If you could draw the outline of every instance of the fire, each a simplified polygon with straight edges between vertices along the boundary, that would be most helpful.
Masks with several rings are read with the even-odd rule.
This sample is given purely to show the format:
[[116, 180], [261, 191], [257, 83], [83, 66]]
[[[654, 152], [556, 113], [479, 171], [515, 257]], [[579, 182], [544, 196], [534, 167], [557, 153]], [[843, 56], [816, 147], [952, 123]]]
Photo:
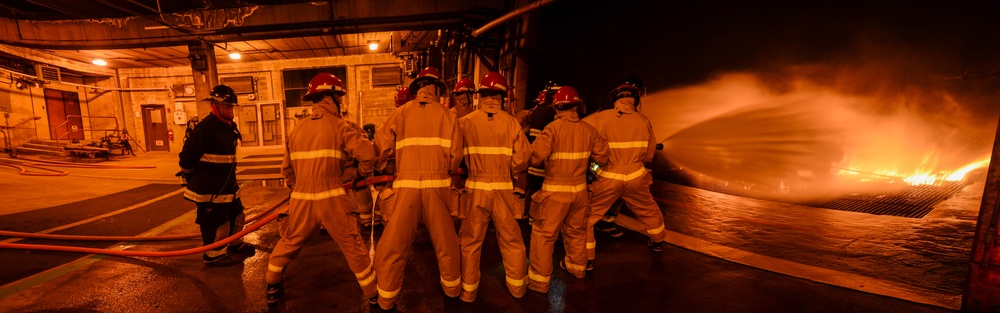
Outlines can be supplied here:
[[[915, 186], [922, 185], [938, 185], [944, 182], [948, 182], [961, 181], [970, 172], [976, 169], [988, 166], [990, 162], [990, 157], [988, 156], [963, 166], [953, 171], [940, 171], [936, 172], [929, 170], [917, 170], [910, 174], [906, 174], [902, 173], [897, 170], [878, 170], [873, 172], [869, 172], [860, 170], [841, 168], [839, 175], [847, 175], [868, 174], [880, 178], [889, 180], [890, 183], [898, 179]], [[869, 181], [873, 179], [866, 177], [859, 180], [864, 181]]]

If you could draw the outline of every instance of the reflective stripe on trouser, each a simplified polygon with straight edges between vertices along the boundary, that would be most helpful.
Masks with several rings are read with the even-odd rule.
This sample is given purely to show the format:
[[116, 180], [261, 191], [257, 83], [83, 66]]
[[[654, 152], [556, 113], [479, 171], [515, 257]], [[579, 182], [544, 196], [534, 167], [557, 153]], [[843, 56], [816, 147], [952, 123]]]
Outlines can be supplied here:
[[529, 246], [529, 256], [530, 264], [528, 274], [528, 288], [536, 291], [547, 292], [550, 284], [547, 280], [553, 272], [553, 257], [554, 243], [558, 235], [562, 234], [568, 268], [572, 275], [582, 278], [586, 274], [582, 271], [573, 270], [575, 266], [586, 265], [587, 257], [585, 246], [585, 220], [589, 202], [587, 190], [579, 192], [553, 192], [538, 204], [537, 215], [532, 226], [532, 231]]
[[271, 254], [269, 261], [269, 269], [279, 271], [288, 265], [300, 252], [310, 235], [321, 225], [325, 228], [334, 241], [341, 249], [365, 296], [370, 297], [376, 295], [375, 284], [375, 274], [368, 252], [368, 247], [360, 235], [356, 218], [350, 214], [351, 205], [344, 196], [336, 196], [317, 200], [311, 200], [291, 199], [289, 203], [288, 215], [279, 226], [279, 233], [281, 237]]
[[453, 297], [459, 296], [461, 286], [460, 248], [452, 219], [446, 206], [450, 199], [450, 189], [445, 187], [429, 188], [411, 188], [398, 186], [394, 189], [396, 200], [391, 219], [386, 225], [379, 243], [376, 247], [375, 268], [378, 275], [378, 283], [379, 305], [384, 308], [392, 307], [401, 288], [411, 244], [419, 221], [423, 221], [427, 228], [436, 253], [442, 286], [446, 295]]
[[590, 185], [591, 198], [590, 211], [587, 221], [586, 229], [587, 251], [588, 259], [593, 260], [595, 256], [596, 242], [594, 235], [594, 225], [601, 220], [614, 202], [621, 198], [636, 217], [644, 226], [646, 234], [654, 241], [663, 241], [665, 237], [663, 217], [659, 207], [651, 195], [649, 187], [652, 182], [651, 174], [647, 173], [641, 177], [627, 181], [604, 178], [599, 179]]
[[460, 227], [459, 235], [462, 257], [462, 272], [463, 290], [461, 296], [464, 301], [471, 301], [475, 299], [481, 276], [480, 264], [482, 245], [487, 232], [489, 222], [492, 218], [501, 252], [505, 271], [504, 279], [510, 292], [514, 297], [519, 298], [525, 293], [526, 255], [525, 247], [520, 229], [512, 211], [515, 205], [509, 201], [520, 201], [511, 195], [511, 190], [491, 190], [471, 189], [470, 194], [472, 201], [471, 207]]

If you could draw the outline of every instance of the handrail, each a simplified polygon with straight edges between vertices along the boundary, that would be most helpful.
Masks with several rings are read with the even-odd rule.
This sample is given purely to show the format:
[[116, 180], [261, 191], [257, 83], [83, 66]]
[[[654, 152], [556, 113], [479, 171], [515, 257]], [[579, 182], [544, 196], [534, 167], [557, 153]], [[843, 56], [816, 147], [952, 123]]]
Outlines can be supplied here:
[[41, 119], [41, 116], [36, 116], [24, 120], [20, 122], [13, 126], [5, 125], [0, 127], [4, 129], [0, 131], [0, 133], [4, 133], [4, 151], [8, 153], [13, 157], [14, 155], [14, 147], [12, 147], [12, 141], [10, 137], [12, 134], [12, 130], [28, 122]]
[[93, 140], [93, 132], [98, 131], [109, 131], [107, 130], [119, 131], [119, 125], [117, 117], [113, 116], [94, 116], [72, 115], [66, 115], [66, 121], [57, 126], [56, 125], [56, 129], [62, 128], [65, 124], [66, 128], [66, 132], [55, 139], [57, 147], [59, 145], [59, 141], [70, 133], [70, 129], [68, 125], [70, 118], [77, 117], [81, 118], [81, 123], [83, 117], [87, 117], [88, 121], [87, 125], [93, 125], [92, 120], [96, 118], [99, 119], [113, 119], [115, 126], [113, 129], [94, 129], [86, 130], [86, 128], [82, 129], [81, 128], [81, 132], [88, 132], [88, 131], [92, 133], [91, 137]]

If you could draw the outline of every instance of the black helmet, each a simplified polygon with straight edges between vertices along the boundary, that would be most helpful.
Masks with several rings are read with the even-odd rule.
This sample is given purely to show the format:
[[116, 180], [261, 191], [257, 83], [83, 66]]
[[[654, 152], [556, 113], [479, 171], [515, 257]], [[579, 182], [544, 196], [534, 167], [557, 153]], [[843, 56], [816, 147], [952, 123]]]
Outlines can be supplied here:
[[362, 128], [367, 134], [369, 140], [373, 139], [376, 128], [376, 125], [372, 123], [367, 123], [362, 126]]
[[637, 76], [630, 76], [624, 80], [624, 82], [609, 93], [609, 99], [613, 102], [620, 98], [625, 97], [620, 94], [623, 92], [629, 92], [628, 96], [634, 98], [634, 103], [637, 107], [640, 103], [640, 98], [645, 95], [645, 91], [643, 83]]
[[213, 101], [231, 105], [237, 105], [237, 98], [234, 90], [230, 87], [226, 85], [218, 85], [212, 88], [210, 93], [210, 97], [202, 100], [207, 101]]

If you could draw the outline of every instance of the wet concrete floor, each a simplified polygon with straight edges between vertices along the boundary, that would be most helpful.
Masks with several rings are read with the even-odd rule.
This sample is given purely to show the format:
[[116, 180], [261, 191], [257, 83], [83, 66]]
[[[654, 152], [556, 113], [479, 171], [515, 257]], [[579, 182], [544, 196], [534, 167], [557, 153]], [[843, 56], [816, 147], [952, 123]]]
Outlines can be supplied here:
[[[552, 290], [546, 295], [529, 291], [524, 298], [514, 299], [504, 287], [502, 265], [494, 234], [488, 235], [482, 256], [483, 276], [477, 301], [472, 304], [446, 298], [440, 289], [433, 251], [425, 229], [417, 232], [398, 307], [403, 312], [902, 312], [950, 312], [957, 308], [982, 186], [971, 185], [923, 219], [898, 218], [812, 208], [726, 195], [658, 181], [652, 189], [666, 216], [670, 244], [662, 254], [650, 252], [641, 233], [629, 230], [623, 238], [599, 237], [597, 268], [584, 279], [576, 279], [556, 267]], [[258, 248], [257, 254], [232, 267], [214, 268], [203, 265], [198, 254], [164, 258], [103, 256], [57, 252], [0, 250], [0, 260], [8, 264], [26, 263], [30, 266], [5, 266], [0, 272], [0, 312], [365, 312], [370, 310], [336, 245], [320, 230], [286, 271], [286, 295], [276, 306], [268, 307], [264, 300], [266, 259], [277, 240], [277, 223], [272, 222], [244, 238]], [[171, 182], [176, 168], [176, 154], [141, 154], [136, 158], [109, 163], [155, 165], [153, 169], [66, 169], [71, 175], [60, 177], [28, 177], [0, 168], [0, 182], [5, 197], [16, 200], [3, 209], [2, 230], [43, 231], [88, 218], [83, 215], [31, 219], [54, 211], [46, 209], [136, 188]], [[124, 225], [135, 225], [128, 231], [152, 235], [196, 234], [192, 211], [194, 206], [163, 188], [163, 200], [134, 208], [144, 214], [106, 216], [78, 226], [89, 234], [121, 234]], [[288, 193], [281, 187], [245, 187], [243, 195], [249, 217]], [[171, 251], [198, 247], [199, 239], [153, 243], [127, 243], [114, 248], [144, 251]], [[128, 207], [150, 197], [131, 192], [106, 206]], [[636, 230], [634, 220], [624, 216], [619, 224]], [[28, 222], [3, 225], [14, 218]], [[521, 227], [526, 239], [529, 228]], [[58, 233], [73, 233], [68, 227]]]

